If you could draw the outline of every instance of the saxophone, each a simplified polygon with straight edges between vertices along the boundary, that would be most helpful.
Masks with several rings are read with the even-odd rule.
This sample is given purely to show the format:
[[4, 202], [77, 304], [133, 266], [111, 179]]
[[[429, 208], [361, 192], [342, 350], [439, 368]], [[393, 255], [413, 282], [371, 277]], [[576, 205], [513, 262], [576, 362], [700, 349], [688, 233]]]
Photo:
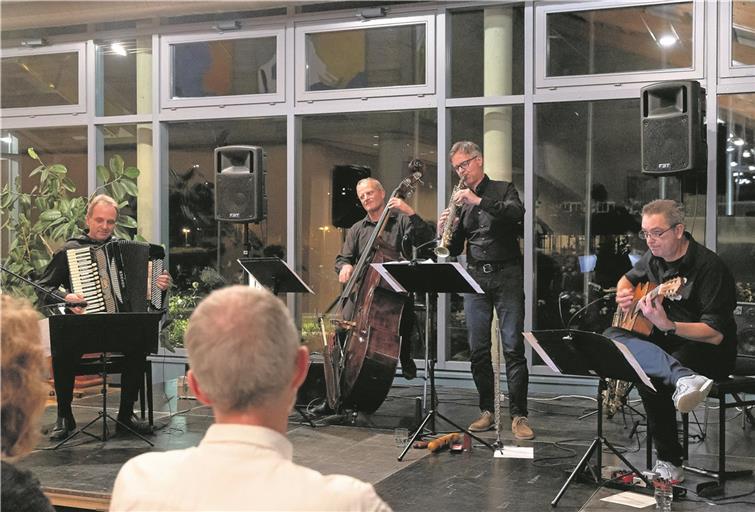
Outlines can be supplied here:
[[459, 206], [453, 199], [454, 195], [459, 191], [467, 188], [463, 179], [452, 189], [451, 200], [448, 206], [449, 214], [446, 219], [440, 239], [434, 250], [434, 254], [439, 257], [448, 257], [450, 253], [448, 246], [450, 244], [451, 238], [455, 229], [455, 220], [458, 215]]

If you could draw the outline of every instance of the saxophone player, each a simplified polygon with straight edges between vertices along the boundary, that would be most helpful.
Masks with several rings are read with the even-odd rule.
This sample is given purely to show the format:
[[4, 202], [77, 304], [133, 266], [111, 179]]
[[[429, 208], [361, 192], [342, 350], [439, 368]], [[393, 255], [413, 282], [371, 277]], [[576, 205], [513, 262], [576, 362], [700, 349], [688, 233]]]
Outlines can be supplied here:
[[519, 225], [523, 221], [524, 207], [513, 184], [506, 181], [491, 180], [483, 171], [483, 157], [478, 145], [467, 140], [454, 143], [449, 154], [450, 163], [464, 185], [456, 190], [450, 202], [457, 206], [458, 217], [449, 219], [451, 208], [446, 209], [439, 217], [438, 232], [442, 238], [447, 221], [454, 223], [447, 249], [451, 257], [461, 254], [466, 240], [467, 270], [484, 290], [485, 294], [465, 294], [464, 303], [473, 378], [479, 394], [480, 417], [468, 427], [471, 432], [489, 431], [494, 425], [494, 380], [491, 356], [491, 325], [493, 307], [497, 311], [506, 366], [513, 436], [520, 440], [533, 439], [535, 435], [528, 422], [527, 398], [528, 390], [528, 371], [522, 334], [524, 310], [522, 259], [518, 241]]

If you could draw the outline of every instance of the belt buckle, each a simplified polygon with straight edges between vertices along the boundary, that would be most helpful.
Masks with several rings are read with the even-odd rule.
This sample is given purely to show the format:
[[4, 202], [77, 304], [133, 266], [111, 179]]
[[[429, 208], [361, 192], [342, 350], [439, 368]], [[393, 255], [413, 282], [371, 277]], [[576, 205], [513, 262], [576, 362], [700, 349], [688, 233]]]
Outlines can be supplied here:
[[482, 265], [481, 269], [483, 273], [491, 273], [495, 270], [494, 269], [493, 265], [489, 263], [486, 263]]

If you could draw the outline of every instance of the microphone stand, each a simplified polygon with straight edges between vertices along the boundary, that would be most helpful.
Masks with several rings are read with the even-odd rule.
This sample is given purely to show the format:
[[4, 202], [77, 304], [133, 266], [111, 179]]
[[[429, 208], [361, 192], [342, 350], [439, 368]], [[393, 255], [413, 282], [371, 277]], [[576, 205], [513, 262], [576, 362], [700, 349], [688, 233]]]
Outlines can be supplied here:
[[53, 307], [63, 305], [68, 308], [73, 307], [86, 307], [87, 303], [83, 301], [79, 302], [69, 302], [64, 299], [62, 301], [60, 296], [54, 292], [49, 290], [26, 278], [16, 273], [1, 265], [0, 266], [0, 270], [8, 273], [23, 282], [30, 285], [36, 289], [42, 292], [47, 296], [57, 299], [57, 302], [43, 306], [46, 307]]

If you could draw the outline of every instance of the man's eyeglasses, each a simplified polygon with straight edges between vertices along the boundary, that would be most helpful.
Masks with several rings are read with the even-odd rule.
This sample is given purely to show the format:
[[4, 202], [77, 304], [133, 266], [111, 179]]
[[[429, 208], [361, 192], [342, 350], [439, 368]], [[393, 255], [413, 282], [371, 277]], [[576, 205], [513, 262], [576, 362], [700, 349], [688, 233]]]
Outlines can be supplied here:
[[452, 167], [454, 168], [452, 169], [456, 172], [457, 172], [461, 169], [465, 169], [466, 170], [470, 163], [478, 157], [476, 156], [475, 156], [463, 161], [457, 165]]
[[650, 231], [640, 230], [638, 234], [640, 239], [646, 240], [651, 239], [659, 239], [667, 232], [675, 228], [679, 224], [674, 224], [668, 228], [664, 230], [658, 230]]

